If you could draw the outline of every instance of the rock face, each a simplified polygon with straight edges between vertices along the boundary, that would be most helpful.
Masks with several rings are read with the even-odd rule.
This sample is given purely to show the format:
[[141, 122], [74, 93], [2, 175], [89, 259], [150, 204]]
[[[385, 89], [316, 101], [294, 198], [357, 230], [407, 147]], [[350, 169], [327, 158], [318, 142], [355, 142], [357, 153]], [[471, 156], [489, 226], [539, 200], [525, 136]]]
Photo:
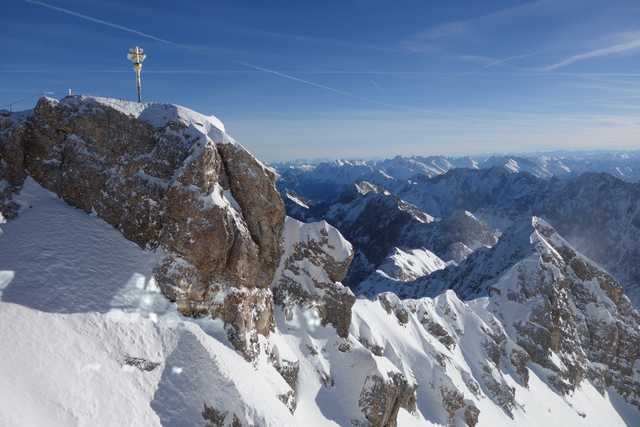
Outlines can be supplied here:
[[208, 117], [175, 105], [131, 103], [107, 99], [71, 96], [59, 101], [42, 98], [29, 118], [2, 133], [2, 159], [11, 153], [18, 158], [8, 162], [15, 167], [3, 173], [11, 182], [19, 184], [25, 169], [39, 183], [76, 207], [95, 214], [120, 230], [129, 239], [146, 248], [159, 248], [168, 253], [156, 272], [157, 281], [165, 294], [177, 302], [181, 313], [188, 315], [212, 314], [230, 324], [229, 336], [236, 347], [250, 357], [258, 334], [268, 334], [273, 326], [270, 284], [280, 257], [280, 240], [284, 216], [283, 203], [275, 188], [275, 174], [225, 134], [223, 125], [214, 117]]
[[360, 407], [365, 417], [372, 427], [397, 427], [397, 416], [400, 409], [403, 408], [411, 412], [415, 411], [416, 404], [415, 397], [416, 385], [409, 383], [404, 375], [398, 372], [390, 372], [385, 375], [371, 375], [366, 377], [364, 385], [360, 395], [359, 402]]
[[11, 219], [15, 217], [19, 207], [12, 199], [14, 194], [19, 190], [23, 183], [26, 176], [24, 169], [24, 157], [21, 144], [24, 131], [24, 127], [20, 124], [24, 121], [24, 116], [5, 112], [0, 112], [0, 222], [2, 222], [2, 218]]
[[[437, 298], [401, 299], [394, 293], [379, 294], [377, 299], [387, 313], [408, 330], [412, 322], [419, 321], [426, 333], [440, 341], [448, 351], [441, 353], [442, 368], [449, 363], [449, 354], [458, 348], [475, 355], [469, 374], [463, 373], [464, 388], [445, 383], [441, 385], [442, 403], [452, 424], [482, 422], [482, 412], [468, 398], [484, 394], [512, 420], [522, 404], [509, 376], [521, 387], [530, 388], [530, 376], [536, 376], [561, 395], [571, 395], [588, 383], [604, 396], [613, 391], [631, 405], [640, 407], [640, 370], [640, 316], [624, 293], [621, 285], [603, 269], [578, 252], [544, 220], [534, 216], [528, 228], [513, 234], [513, 240], [505, 240], [475, 257], [462, 276], [475, 287], [469, 291], [473, 295], [489, 295], [465, 303], [457, 299], [451, 290], [438, 294]], [[389, 351], [383, 340], [367, 330], [367, 335], [360, 337], [360, 342], [378, 356], [386, 356]], [[396, 291], [426, 293], [436, 282], [396, 284]], [[417, 398], [419, 402], [425, 381], [418, 378]], [[438, 377], [439, 368], [431, 368], [431, 378]], [[463, 279], [458, 290], [463, 291]]]
[[[501, 293], [493, 299], [494, 309], [509, 313], [508, 306], [519, 305], [525, 307], [513, 322], [518, 344], [527, 351], [532, 361], [547, 369], [549, 381], [559, 390], [565, 393], [573, 391], [584, 379], [589, 379], [600, 392], [604, 393], [608, 387], [613, 387], [631, 404], [640, 407], [640, 386], [638, 364], [640, 357], [640, 314], [632, 306], [630, 301], [623, 293], [622, 287], [611, 276], [578, 252], [561, 237], [556, 232], [548, 223], [538, 218], [533, 218], [534, 231], [531, 240], [536, 249], [537, 262], [532, 258], [517, 265], [495, 288]], [[516, 281], [510, 281], [515, 275]]]
[[290, 311], [293, 306], [298, 305], [318, 310], [323, 324], [332, 324], [340, 337], [347, 337], [351, 320], [351, 308], [355, 302], [355, 297], [351, 290], [340, 283], [347, 271], [353, 256], [353, 251], [351, 246], [334, 227], [323, 221], [306, 224], [287, 216], [283, 236], [285, 250], [272, 286], [275, 302]]

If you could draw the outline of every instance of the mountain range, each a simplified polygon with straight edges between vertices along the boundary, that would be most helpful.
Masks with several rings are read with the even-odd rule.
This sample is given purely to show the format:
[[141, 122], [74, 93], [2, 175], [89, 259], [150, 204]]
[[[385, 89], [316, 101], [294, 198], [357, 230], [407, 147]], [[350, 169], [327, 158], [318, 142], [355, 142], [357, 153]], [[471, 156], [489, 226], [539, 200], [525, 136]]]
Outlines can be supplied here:
[[264, 165], [228, 134], [221, 120], [172, 104], [138, 103], [88, 96], [70, 96], [62, 99], [42, 98], [32, 111], [0, 114], [0, 379], [0, 425], [326, 426], [471, 426], [520, 425], [631, 426], [640, 423], [640, 250], [640, 185], [635, 181], [636, 153], [515, 158], [398, 158], [373, 162], [342, 161], [315, 165]]

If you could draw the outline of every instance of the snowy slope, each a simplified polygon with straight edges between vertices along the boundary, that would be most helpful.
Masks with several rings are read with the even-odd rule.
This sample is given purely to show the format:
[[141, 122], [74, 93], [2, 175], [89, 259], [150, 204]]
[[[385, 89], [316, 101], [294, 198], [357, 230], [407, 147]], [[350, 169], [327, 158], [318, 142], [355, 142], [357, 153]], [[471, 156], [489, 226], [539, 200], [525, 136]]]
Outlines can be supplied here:
[[[204, 403], [218, 403], [258, 425], [292, 425], [291, 415], [276, 394], [289, 388], [273, 367], [263, 362], [253, 367], [230, 347], [220, 321], [184, 319], [159, 291], [150, 272], [159, 255], [142, 250], [106, 223], [69, 206], [28, 179], [19, 198], [25, 208], [16, 220], [2, 225], [3, 234], [0, 238], [0, 342], [0, 376], [5, 381], [0, 389], [0, 425], [24, 426], [43, 425], [59, 426], [82, 425], [193, 425], [201, 423]], [[148, 365], [148, 371], [135, 366], [137, 357]]]
[[404, 250], [399, 248], [394, 248], [394, 250], [378, 268], [381, 272], [390, 277], [399, 280], [406, 281], [411, 280], [431, 274], [432, 272], [446, 268], [447, 264], [432, 252], [424, 248]]
[[[142, 250], [101, 220], [71, 207], [28, 179], [18, 199], [23, 208], [16, 220], [1, 225], [0, 248], [0, 352], [0, 425], [23, 426], [200, 425], [221, 415], [227, 426], [236, 420], [243, 425], [272, 426], [366, 425], [362, 414], [377, 380], [391, 384], [393, 379], [406, 378], [408, 393], [415, 385], [415, 400], [398, 409], [399, 426], [459, 425], [475, 414], [479, 426], [511, 425], [588, 426], [631, 426], [640, 414], [610, 389], [601, 396], [586, 379], [574, 392], [562, 397], [551, 388], [544, 373], [529, 369], [528, 388], [523, 385], [507, 358], [494, 364], [488, 345], [505, 328], [494, 315], [491, 301], [485, 297], [466, 304], [449, 291], [437, 297], [403, 301], [388, 293], [372, 300], [360, 299], [355, 303], [347, 338], [339, 337], [332, 325], [322, 326], [317, 310], [310, 308], [276, 309], [276, 330], [263, 344], [273, 356], [264, 356], [251, 363], [231, 348], [221, 321], [181, 317], [158, 291], [150, 272], [160, 254]], [[348, 256], [350, 246], [336, 231], [325, 224], [305, 226], [289, 221], [289, 245], [328, 238], [327, 251], [338, 260]], [[273, 366], [273, 359], [294, 361], [298, 367], [295, 389], [296, 408], [292, 414], [285, 401], [292, 389]], [[513, 389], [514, 405], [504, 405], [493, 391], [494, 384]], [[319, 271], [311, 277], [325, 277]], [[386, 393], [373, 399], [387, 399]]]

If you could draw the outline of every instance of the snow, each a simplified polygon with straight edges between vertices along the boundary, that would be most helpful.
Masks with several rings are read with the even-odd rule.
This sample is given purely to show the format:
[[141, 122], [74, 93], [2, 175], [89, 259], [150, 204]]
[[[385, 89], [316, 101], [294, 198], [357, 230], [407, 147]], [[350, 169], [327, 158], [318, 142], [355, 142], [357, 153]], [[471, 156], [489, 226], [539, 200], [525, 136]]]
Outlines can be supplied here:
[[303, 201], [299, 198], [288, 192], [286, 194], [287, 199], [291, 200], [293, 203], [305, 209], [309, 209], [309, 206]]
[[[324, 221], [312, 223], [305, 223], [287, 216], [285, 220], [283, 232], [283, 244], [284, 250], [281, 260], [289, 259], [298, 245], [306, 245], [314, 242], [321, 245], [323, 252], [337, 263], [341, 263], [348, 259], [353, 253], [352, 245], [340, 234], [338, 230]], [[315, 287], [315, 282], [331, 283], [327, 272], [319, 265], [307, 258], [296, 260], [297, 268], [293, 271], [286, 266], [284, 262], [281, 262], [275, 274], [273, 286], [277, 286], [278, 277], [287, 276], [297, 281], [303, 290], [313, 295], [319, 292]]]
[[[181, 317], [176, 310], [160, 293], [152, 277], [152, 269], [161, 254], [142, 250], [100, 219], [72, 208], [28, 178], [18, 200], [24, 207], [17, 219], [2, 225], [4, 233], [0, 238], [0, 357], [0, 425], [14, 426], [125, 425], [194, 425], [202, 423], [203, 404], [219, 405], [251, 420], [258, 425], [293, 425], [289, 411], [275, 394], [289, 389], [275, 369], [262, 360], [255, 366], [247, 362], [227, 344], [222, 322], [204, 319], [197, 321]], [[161, 364], [149, 373], [123, 364], [125, 356], [142, 358]]]
[[207, 116], [179, 105], [148, 102], [140, 103], [118, 99], [84, 95], [82, 96], [68, 96], [62, 99], [60, 103], [68, 105], [79, 105], [86, 109], [87, 104], [103, 105], [114, 109], [122, 113], [139, 119], [155, 127], [163, 127], [172, 122], [176, 123], [180, 122], [188, 126], [193, 126], [202, 131], [215, 142], [221, 143], [225, 140], [224, 136], [226, 131], [223, 122], [215, 116]]
[[394, 248], [393, 252], [386, 259], [378, 268], [385, 274], [392, 278], [398, 279], [403, 281], [412, 280], [428, 275], [438, 270], [446, 268], [447, 264], [435, 254], [427, 249], [421, 248], [404, 250], [399, 248]]
[[[516, 389], [516, 400], [525, 406], [515, 408], [513, 418], [509, 417], [486, 396], [476, 397], [467, 388], [461, 372], [476, 378], [481, 362], [483, 329], [488, 327], [479, 314], [490, 316], [487, 312], [482, 313], [481, 303], [471, 308], [457, 298], [453, 292], [449, 291], [433, 300], [426, 298], [415, 301], [421, 309], [430, 312], [432, 317], [442, 324], [455, 325], [450, 332], [457, 328], [459, 346], [452, 351], [448, 350], [424, 330], [418, 321], [418, 315], [411, 313], [408, 325], [402, 326], [375, 301], [358, 300], [354, 308], [353, 334], [363, 336], [374, 341], [383, 348], [398, 369], [404, 370], [420, 384], [418, 396], [418, 413], [413, 415], [406, 413], [401, 414], [399, 425], [442, 425], [447, 423], [440, 402], [436, 400], [438, 384], [452, 386], [465, 391], [465, 398], [473, 401], [480, 410], [479, 426], [511, 425], [516, 426], [536, 426], [540, 425], [559, 426], [573, 425], [594, 426], [626, 426], [625, 419], [617, 412], [606, 396], [601, 396], [587, 381], [572, 395], [561, 398], [542, 380], [535, 373], [530, 371], [530, 388], [525, 388], [509, 376], [504, 377], [508, 384]], [[443, 353], [448, 357], [446, 375], [439, 369], [434, 358], [435, 352]], [[638, 413], [631, 409], [626, 419], [637, 419]], [[376, 330], [374, 338], [368, 335]]]
[[165, 299], [160, 295], [151, 278], [153, 266], [161, 255], [142, 251], [133, 243], [123, 238], [121, 234], [106, 223], [89, 216], [80, 210], [72, 209], [28, 177], [21, 193], [16, 199], [23, 207], [17, 219], [2, 225], [4, 233], [0, 239], [1, 245], [12, 250], [0, 250], [0, 268], [1, 274], [14, 276], [13, 280], [4, 286], [1, 300], [23, 305], [40, 310], [69, 313], [83, 311], [106, 312], [115, 308], [154, 306], [158, 308], [166, 305]]
[[[15, 426], [202, 425], [204, 404], [237, 414], [245, 425], [276, 426], [343, 426], [362, 419], [358, 398], [369, 374], [386, 378], [390, 372], [402, 372], [411, 383], [418, 383], [416, 412], [399, 411], [399, 426], [441, 426], [449, 423], [441, 402], [440, 387], [457, 388], [481, 410], [478, 426], [566, 426], [633, 426], [639, 412], [611, 390], [602, 397], [586, 380], [571, 396], [559, 397], [535, 371], [531, 371], [529, 388], [522, 387], [509, 373], [501, 376], [495, 368], [491, 373], [515, 389], [517, 405], [511, 418], [481, 388], [475, 392], [469, 388], [470, 380], [480, 383], [483, 370], [485, 329], [501, 328], [486, 297], [464, 303], [450, 290], [435, 298], [401, 301], [393, 295], [387, 296], [392, 304], [410, 307], [407, 324], [403, 324], [377, 300], [359, 299], [355, 302], [348, 341], [337, 336], [332, 326], [322, 326], [317, 311], [296, 306], [288, 315], [276, 307], [276, 330], [267, 340], [277, 359], [299, 362], [296, 411], [292, 414], [278, 397], [291, 389], [264, 356], [251, 364], [231, 348], [220, 320], [183, 318], [161, 294], [152, 278], [152, 268], [162, 254], [141, 249], [98, 218], [71, 207], [29, 179], [17, 199], [23, 207], [17, 219], [1, 225], [0, 256], [0, 425]], [[327, 238], [326, 250], [338, 261], [351, 255], [352, 247], [335, 229], [324, 222], [305, 224], [287, 217], [285, 225], [285, 252], [290, 254], [292, 243]], [[457, 345], [450, 350], [424, 328], [422, 320], [426, 314], [456, 340]], [[147, 371], [124, 362], [132, 357], [159, 364]], [[383, 350], [379, 357], [365, 347], [375, 345]], [[352, 345], [348, 352], [338, 348], [347, 341]]]
[[520, 166], [516, 160], [514, 159], [508, 159], [505, 164], [505, 168], [510, 171], [514, 173], [516, 173], [520, 172]]

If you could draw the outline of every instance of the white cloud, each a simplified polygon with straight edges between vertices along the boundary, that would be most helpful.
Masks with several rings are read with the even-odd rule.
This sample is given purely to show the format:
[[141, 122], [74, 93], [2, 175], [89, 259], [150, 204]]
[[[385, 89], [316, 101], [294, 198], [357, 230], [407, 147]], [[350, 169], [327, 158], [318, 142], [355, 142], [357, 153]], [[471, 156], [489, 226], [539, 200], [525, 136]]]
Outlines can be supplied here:
[[526, 21], [530, 16], [552, 14], [558, 2], [551, 0], [535, 0], [496, 10], [487, 14], [464, 19], [445, 22], [436, 25], [412, 35], [401, 43], [402, 47], [409, 51], [417, 53], [429, 53], [442, 50], [442, 45], [457, 39], [472, 39], [480, 33], [494, 28], [505, 23], [511, 23], [515, 21]]

